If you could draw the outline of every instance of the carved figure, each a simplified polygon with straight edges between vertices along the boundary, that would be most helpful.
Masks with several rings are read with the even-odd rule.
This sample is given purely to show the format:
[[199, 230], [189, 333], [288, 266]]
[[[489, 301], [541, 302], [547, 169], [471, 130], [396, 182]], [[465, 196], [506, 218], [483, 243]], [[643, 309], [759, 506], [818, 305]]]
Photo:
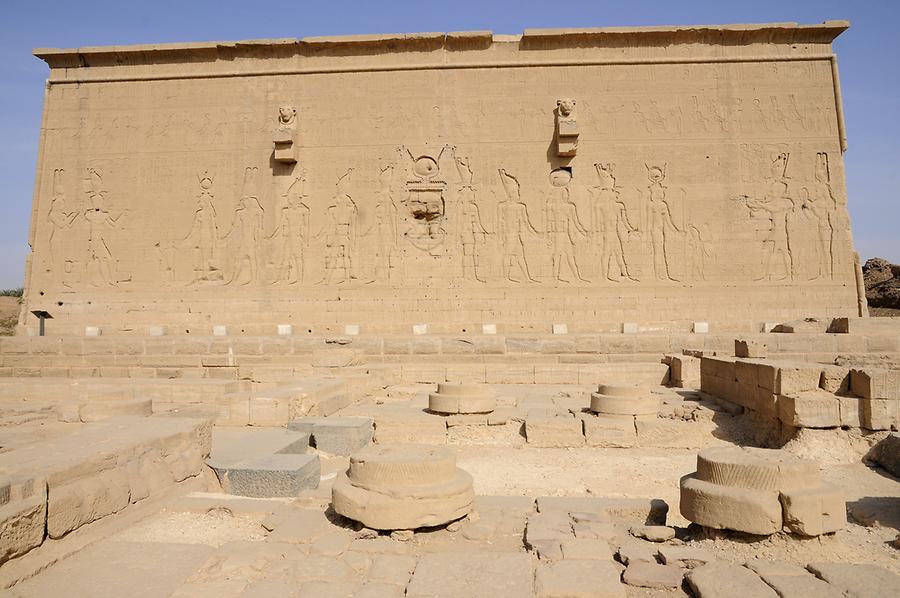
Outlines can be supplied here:
[[[88, 188], [86, 192], [89, 197], [90, 206], [84, 210], [83, 216], [88, 225], [87, 250], [86, 254], [88, 267], [96, 269], [102, 281], [108, 286], [116, 286], [112, 253], [110, 249], [109, 232], [115, 229], [122, 214], [113, 217], [104, 205], [105, 197], [107, 192], [103, 187], [102, 173], [98, 169], [92, 168], [87, 168], [88, 178]], [[88, 271], [89, 278], [94, 279]]]
[[459, 213], [457, 218], [460, 244], [462, 252], [462, 270], [464, 279], [479, 282], [485, 282], [480, 276], [478, 270], [478, 262], [480, 249], [488, 232], [484, 226], [473, 180], [474, 176], [469, 159], [457, 157], [454, 152], [454, 160], [462, 183], [459, 189]]
[[579, 130], [575, 113], [576, 100], [569, 98], [557, 99], [556, 121], [557, 147], [559, 156], [574, 156], [577, 151], [577, 147]]
[[694, 225], [690, 225], [688, 231], [688, 238], [691, 276], [693, 280], [706, 280], [705, 274], [706, 268], [706, 259], [712, 257], [712, 245], [704, 238], [704, 234], [698, 226]]
[[293, 125], [296, 118], [297, 110], [292, 106], [280, 106], [279, 109], [278, 121], [280, 125], [285, 126], [289, 126]]
[[655, 276], [659, 280], [677, 280], [670, 275], [668, 252], [668, 242], [670, 234], [683, 232], [675, 224], [671, 214], [671, 210], [666, 197], [667, 187], [662, 184], [666, 176], [665, 167], [645, 165], [648, 171], [648, 177], [650, 181], [648, 188], [649, 195], [650, 225], [649, 223]]
[[249, 270], [249, 279], [241, 283], [242, 286], [252, 283], [256, 283], [259, 279], [259, 242], [263, 235], [263, 210], [256, 196], [243, 196], [239, 201], [234, 213], [231, 228], [222, 239], [236, 239], [235, 262], [231, 277], [227, 284], [240, 279], [246, 266]]
[[[769, 232], [763, 240], [766, 258], [764, 262], [763, 275], [756, 280], [782, 280], [786, 278], [793, 278], [793, 262], [787, 225], [788, 214], [793, 210], [795, 203], [788, 195], [788, 185], [781, 180], [770, 181], [768, 192], [762, 199], [745, 196], [738, 197], [752, 211], [762, 211], [766, 213], [770, 222]], [[773, 269], [776, 263], [780, 265], [780, 272]]]
[[837, 202], [831, 187], [829, 162], [827, 153], [820, 152], [816, 154], [814, 169], [814, 177], [815, 181], [809, 191], [809, 206], [820, 222], [819, 235], [822, 245], [822, 253], [827, 262], [824, 274], [832, 279], [834, 268], [834, 252], [836, 223], [835, 222]]
[[295, 143], [296, 127], [296, 119], [297, 111], [295, 107], [286, 105], [279, 107], [277, 121], [277, 126], [274, 132], [273, 137], [274, 149], [273, 158], [275, 162], [290, 164], [296, 163], [297, 159], [297, 144]]
[[195, 280], [211, 280], [213, 272], [217, 272], [218, 234], [218, 229], [212, 189], [213, 180], [208, 173], [204, 172], [199, 177], [199, 184], [200, 190], [190, 231], [183, 241], [188, 243], [190, 247], [196, 250], [199, 260], [195, 266]]
[[379, 180], [379, 189], [376, 195], [374, 211], [374, 222], [365, 235], [374, 237], [375, 245], [375, 263], [373, 280], [390, 280], [392, 261], [392, 255], [396, 249], [398, 234], [397, 220], [398, 216], [398, 209], [393, 197], [392, 187], [393, 183], [394, 165], [389, 164], [380, 169]]
[[[619, 281], [623, 277], [636, 281], [629, 271], [624, 251], [625, 240], [629, 234], [638, 232], [628, 219], [627, 207], [620, 199], [620, 193], [613, 172], [613, 164], [596, 163], [595, 167], [601, 184], [588, 190], [591, 198], [592, 217], [591, 228], [594, 239], [594, 245], [600, 249], [600, 264], [601, 276], [612, 281]], [[610, 261], [615, 261], [618, 272], [615, 278], [610, 268]]]
[[558, 169], [551, 172], [550, 178], [551, 184], [551, 191], [547, 198], [545, 209], [545, 228], [551, 249], [554, 277], [559, 282], [570, 282], [562, 276], [563, 264], [567, 265], [573, 276], [580, 281], [587, 282], [582, 276], [579, 270], [575, 254], [575, 240], [576, 234], [586, 238], [588, 234], [578, 215], [576, 205], [571, 201], [568, 185], [571, 179], [571, 174], [568, 170]]
[[49, 269], [54, 278], [60, 281], [65, 286], [69, 286], [64, 276], [66, 263], [68, 259], [64, 243], [65, 231], [71, 227], [78, 215], [78, 211], [66, 212], [66, 199], [64, 194], [63, 169], [54, 169], [52, 188], [53, 195], [47, 217], [51, 226], [48, 241]]
[[295, 178], [282, 196], [285, 202], [281, 209], [275, 229], [270, 237], [277, 237], [280, 260], [277, 267], [279, 281], [286, 281], [289, 285], [302, 284], [304, 273], [304, 253], [309, 242], [309, 230], [310, 210], [305, 201], [307, 197], [305, 190], [305, 172]]
[[522, 281], [513, 278], [512, 274], [514, 266], [520, 271], [528, 282], [538, 282], [530, 273], [526, 255], [524, 237], [529, 234], [538, 237], [539, 233], [532, 224], [525, 204], [521, 201], [520, 192], [520, 186], [518, 180], [503, 169], [498, 170], [505, 193], [505, 198], [498, 205], [498, 215], [497, 224], [503, 252], [503, 259], [502, 268], [504, 277], [508, 282], [518, 283]]
[[415, 247], [422, 251], [431, 253], [443, 244], [447, 234], [444, 227], [445, 207], [444, 193], [447, 186], [446, 182], [439, 178], [441, 157], [447, 149], [453, 149], [448, 145], [444, 145], [436, 158], [426, 155], [414, 156], [410, 150], [404, 146], [398, 147], [399, 154], [409, 156], [411, 180], [406, 183], [407, 194], [405, 204], [411, 218], [407, 218], [408, 227], [403, 236]]
[[324, 236], [326, 248], [325, 263], [325, 276], [318, 284], [346, 283], [356, 278], [354, 267], [354, 259], [356, 252], [358, 232], [358, 209], [349, 193], [349, 186], [352, 169], [348, 169], [346, 173], [340, 177], [337, 183], [337, 191], [333, 202], [327, 209], [327, 225], [315, 236], [318, 238]]

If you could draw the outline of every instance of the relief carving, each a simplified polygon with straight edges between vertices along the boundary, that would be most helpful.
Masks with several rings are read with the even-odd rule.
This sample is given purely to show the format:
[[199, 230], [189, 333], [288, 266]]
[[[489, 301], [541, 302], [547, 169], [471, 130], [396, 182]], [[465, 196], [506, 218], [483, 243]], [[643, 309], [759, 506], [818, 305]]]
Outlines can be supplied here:
[[273, 135], [274, 151], [273, 155], [275, 162], [290, 164], [297, 163], [297, 154], [296, 131], [297, 111], [295, 107], [285, 105], [278, 108], [277, 125]]
[[463, 158], [457, 157], [454, 152], [454, 159], [461, 182], [459, 189], [459, 196], [457, 221], [459, 233], [459, 241], [462, 259], [462, 271], [464, 280], [479, 282], [486, 282], [479, 274], [479, 261], [488, 232], [482, 220], [482, 211], [473, 180], [474, 176], [469, 158]]
[[521, 200], [519, 183], [517, 178], [509, 174], [503, 169], [498, 170], [505, 193], [504, 197], [498, 204], [498, 212], [497, 225], [502, 247], [502, 267], [503, 277], [509, 282], [518, 283], [523, 281], [513, 277], [513, 270], [517, 269], [524, 277], [525, 281], [535, 283], [539, 282], [531, 275], [525, 250], [525, 236], [530, 235], [537, 237], [541, 236], [531, 222], [526, 205]]
[[[610, 162], [605, 164], [595, 163], [595, 168], [601, 184], [589, 189], [592, 216], [591, 225], [594, 246], [600, 250], [600, 276], [616, 283], [624, 278], [636, 281], [638, 280], [630, 273], [624, 249], [627, 237], [632, 233], [639, 234], [637, 229], [632, 225], [628, 217], [626, 204], [620, 199], [620, 192], [613, 171], [613, 166]], [[617, 269], [615, 276], [611, 268], [612, 261]]]
[[69, 286], [64, 275], [69, 258], [66, 246], [66, 231], [70, 229], [78, 215], [77, 211], [67, 212], [67, 202], [63, 177], [65, 171], [61, 169], [55, 169], [53, 174], [52, 189], [52, 197], [47, 219], [50, 225], [47, 248], [49, 260], [47, 268], [55, 279], [65, 286]]
[[212, 188], [213, 180], [207, 171], [198, 176], [200, 191], [198, 195], [191, 227], [187, 235], [181, 241], [194, 251], [196, 255], [194, 266], [194, 278], [192, 282], [222, 280], [222, 273], [218, 266], [218, 228]]
[[556, 120], [556, 132], [557, 152], [558, 156], [569, 157], [576, 155], [579, 132], [577, 120], [575, 112], [576, 100], [569, 98], [557, 99]]
[[393, 196], [394, 164], [388, 164], [380, 169], [379, 178], [379, 188], [376, 194], [374, 210], [374, 221], [366, 233], [367, 237], [374, 239], [374, 259], [375, 263], [372, 281], [390, 281], [392, 270], [393, 255], [397, 248], [398, 230], [398, 215], [399, 211]]
[[326, 226], [315, 236], [318, 238], [325, 237], [325, 276], [318, 284], [338, 284], [347, 283], [356, 278], [354, 263], [357, 248], [359, 211], [350, 194], [350, 185], [352, 169], [348, 169], [338, 180], [334, 200], [326, 211]]
[[243, 191], [233, 215], [230, 229], [223, 237], [223, 241], [228, 241], [234, 246], [233, 255], [235, 260], [232, 269], [232, 274], [226, 284], [241, 280], [246, 269], [250, 276], [239, 284], [246, 285], [259, 282], [260, 268], [260, 241], [263, 236], [263, 220], [264, 212], [259, 200], [256, 190], [256, 178], [258, 174], [258, 167], [247, 167], [245, 171]]
[[444, 196], [447, 186], [447, 182], [440, 178], [440, 159], [449, 146], [444, 145], [437, 157], [426, 155], [414, 156], [408, 148], [401, 146], [400, 151], [408, 156], [411, 162], [411, 177], [406, 184], [407, 194], [405, 204], [409, 216], [406, 219], [408, 227], [403, 236], [415, 247], [425, 253], [433, 253], [444, 243], [447, 233], [444, 227], [445, 213], [445, 200]]
[[115, 269], [110, 240], [111, 232], [117, 228], [117, 223], [123, 214], [113, 217], [104, 205], [107, 192], [103, 187], [102, 173], [94, 168], [87, 168], [89, 188], [87, 192], [89, 199], [89, 205], [84, 211], [83, 216], [88, 225], [87, 248], [86, 256], [89, 277], [95, 285], [97, 278], [91, 275], [96, 273], [104, 284], [111, 286], [117, 286]]
[[663, 185], [666, 175], [666, 165], [658, 166], [646, 165], [650, 184], [647, 188], [649, 200], [649, 224], [654, 271], [657, 280], [677, 281], [670, 273], [669, 254], [672, 233], [679, 234], [683, 232], [676, 226], [672, 217], [671, 209], [666, 196], [668, 187]]
[[304, 276], [304, 263], [305, 253], [309, 243], [309, 236], [310, 210], [307, 204], [306, 182], [305, 173], [301, 172], [300, 176], [295, 177], [282, 196], [283, 202], [275, 228], [270, 238], [274, 238], [277, 252], [279, 259], [276, 267], [277, 275], [277, 281], [286, 281], [288, 285], [302, 284]]
[[551, 190], [547, 198], [545, 209], [545, 228], [551, 250], [554, 277], [557, 282], [572, 282], [568, 279], [563, 277], [563, 264], [567, 266], [574, 278], [582, 282], [588, 282], [580, 273], [575, 254], [576, 236], [587, 237], [588, 233], [582, 224], [578, 215], [576, 206], [570, 197], [570, 192], [568, 186], [571, 180], [571, 171], [561, 168], [551, 171], [550, 176]]

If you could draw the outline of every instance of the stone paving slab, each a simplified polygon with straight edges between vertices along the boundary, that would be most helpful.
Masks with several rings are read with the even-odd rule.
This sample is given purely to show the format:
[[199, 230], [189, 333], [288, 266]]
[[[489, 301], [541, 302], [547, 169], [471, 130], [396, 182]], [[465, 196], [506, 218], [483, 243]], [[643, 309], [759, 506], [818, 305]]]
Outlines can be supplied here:
[[508, 597], [526, 598], [534, 596], [532, 584], [533, 574], [533, 561], [530, 555], [522, 553], [472, 551], [464, 553], [439, 553], [427, 554], [420, 558], [406, 592], [407, 598], [493, 598]]

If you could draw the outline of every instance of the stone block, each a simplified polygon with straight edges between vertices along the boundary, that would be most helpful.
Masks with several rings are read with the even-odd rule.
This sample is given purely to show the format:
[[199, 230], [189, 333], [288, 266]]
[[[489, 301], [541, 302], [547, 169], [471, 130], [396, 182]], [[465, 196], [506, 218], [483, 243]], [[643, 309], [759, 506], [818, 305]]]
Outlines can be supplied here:
[[129, 503], [130, 492], [127, 477], [124, 469], [111, 469], [59, 486], [51, 485], [48, 492], [47, 511], [47, 535], [54, 539], [60, 538], [81, 526], [124, 509]]
[[675, 589], [681, 586], [684, 575], [683, 571], [677, 566], [669, 564], [662, 564], [640, 561], [636, 561], [629, 564], [622, 576], [624, 583], [632, 586], [659, 589]]
[[293, 336], [293, 326], [290, 324], [277, 324], [277, 334], [280, 336]]
[[149, 326], [147, 330], [148, 336], [155, 337], [160, 337], [165, 335], [165, 328], [162, 326]]
[[900, 598], [900, 576], [882, 567], [871, 564], [856, 564], [841, 562], [814, 562], [807, 565], [807, 569], [817, 577], [829, 583], [832, 587], [845, 596], [851, 596], [861, 598]]
[[360, 333], [360, 326], [357, 324], [348, 324], [344, 326], [344, 334], [348, 336], [358, 336]]
[[778, 364], [779, 368], [776, 383], [775, 394], [790, 396], [794, 396], [802, 392], [813, 391], [819, 389], [822, 370], [822, 366], [810, 364], [799, 364], [795, 365], [785, 364]]
[[793, 532], [805, 536], [816, 536], [827, 533], [831, 533], [843, 528], [847, 523], [846, 505], [843, 493], [836, 487], [829, 485], [822, 485], [818, 487], [794, 489], [781, 492], [780, 499], [783, 506], [784, 525]]
[[692, 569], [714, 561], [717, 559], [711, 551], [705, 549], [689, 546], [675, 546], [663, 545], [658, 548], [657, 553], [662, 563], [677, 566], [683, 568]]
[[665, 525], [669, 506], [664, 500], [658, 499], [627, 498], [585, 497], [559, 497], [543, 496], [536, 499], [537, 512], [544, 513], [562, 512], [567, 513], [588, 513], [615, 519], [619, 519], [624, 522], [653, 525]]
[[374, 424], [375, 428], [374, 437], [376, 444], [408, 444], [413, 443], [436, 444], [445, 444], [447, 440], [447, 429], [446, 422], [439, 418], [432, 416], [425, 418], [421, 417], [396, 415], [376, 415]]
[[613, 551], [608, 542], [602, 539], [586, 538], [571, 538], [561, 542], [560, 546], [563, 559], [593, 559], [607, 561], [613, 556]]
[[709, 333], [709, 326], [708, 322], [693, 322], [692, 328], [692, 332], [696, 334], [705, 334]]
[[526, 439], [528, 444], [538, 447], [575, 447], [584, 446], [585, 440], [581, 420], [571, 417], [530, 417], [526, 419], [525, 425]]
[[416, 324], [412, 326], [412, 333], [415, 335], [423, 335], [428, 334], [428, 324]]
[[768, 535], [780, 531], [782, 527], [782, 509], [777, 492], [752, 490], [733, 486], [722, 486], [697, 479], [692, 473], [681, 478], [681, 492], [680, 509], [682, 516], [695, 523], [715, 529], [730, 529], [758, 535]]
[[779, 598], [777, 593], [770, 587], [756, 574], [743, 566], [721, 561], [716, 561], [691, 570], [685, 576], [696, 598]]
[[534, 566], [531, 555], [521, 552], [508, 552], [468, 550], [464, 552], [436, 552], [424, 554], [419, 560], [406, 591], [406, 598], [459, 598], [467, 596], [526, 597], [533, 595]]
[[778, 395], [777, 404], [778, 418], [786, 425], [799, 428], [826, 428], [839, 427], [841, 424], [840, 405], [837, 397], [824, 391], [817, 390], [799, 392], [793, 395]]
[[857, 397], [843, 396], [837, 396], [840, 414], [840, 420], [841, 426], [854, 427], [860, 427], [862, 420], [862, 400]]
[[836, 393], [845, 393], [849, 391], [850, 381], [850, 369], [842, 367], [825, 365], [822, 369], [822, 373], [820, 381], [820, 387], [827, 392]]
[[320, 480], [321, 469], [318, 456], [311, 454], [297, 454], [273, 454], [261, 456], [232, 464], [225, 467], [213, 464], [213, 468], [224, 490], [228, 493], [243, 496], [260, 498], [283, 497], [294, 497], [304, 490], [317, 488]]
[[78, 419], [83, 422], [94, 422], [111, 417], [120, 416], [127, 416], [148, 417], [152, 415], [152, 400], [148, 398], [121, 398], [123, 399], [90, 400], [83, 402], [78, 409]]
[[223, 325], [214, 325], [212, 331], [213, 336], [228, 336], [228, 331], [227, 326]]
[[768, 351], [768, 345], [764, 342], [759, 340], [745, 339], [735, 339], [734, 346], [735, 356], [739, 358], [763, 358], [767, 357]]
[[630, 416], [609, 416], [599, 415], [594, 417], [588, 416], [582, 417], [586, 445], [594, 447], [621, 448], [629, 448], [636, 445], [637, 437], [634, 418]]
[[538, 598], [567, 598], [575, 596], [579, 598], [626, 598], [625, 587], [621, 584], [619, 573], [612, 561], [599, 561], [592, 559], [566, 559], [557, 562], [541, 563], [538, 567], [534, 583], [534, 595]]
[[552, 324], [552, 334], [559, 335], [563, 335], [568, 334], [568, 329], [567, 324], [563, 323]]
[[851, 369], [850, 376], [850, 391], [857, 396], [868, 399], [878, 398], [883, 399], [900, 399], [900, 370], [888, 370], [873, 368]]
[[311, 444], [320, 451], [334, 455], [348, 456], [365, 447], [373, 440], [373, 419], [364, 417], [331, 417], [302, 418], [291, 421], [288, 425], [289, 430], [311, 434]]
[[876, 458], [878, 463], [886, 470], [896, 477], [900, 478], [900, 433], [892, 433], [879, 443], [877, 447]]
[[900, 399], [864, 399], [860, 399], [861, 409], [861, 427], [870, 430], [888, 430], [900, 428]]
[[9, 560], [24, 554], [41, 544], [44, 539], [45, 525], [47, 510], [47, 492], [46, 483], [41, 479], [0, 477], [0, 565]]
[[655, 549], [649, 543], [632, 540], [630, 540], [619, 546], [616, 553], [620, 562], [627, 565], [640, 561], [650, 563], [655, 563], [657, 562]]
[[87, 337], [97, 337], [101, 336], [102, 332], [102, 328], [95, 326], [86, 326], [83, 334]]
[[349, 367], [359, 365], [363, 363], [365, 359], [364, 354], [360, 350], [349, 347], [331, 346], [326, 348], [314, 350], [312, 354], [312, 364], [314, 367], [329, 368], [334, 368]]
[[621, 328], [621, 332], [624, 334], [636, 334], [638, 331], [638, 327], [637, 323], [631, 322], [623, 322]]
[[482, 324], [482, 334], [487, 335], [497, 335], [497, 328], [496, 324]]

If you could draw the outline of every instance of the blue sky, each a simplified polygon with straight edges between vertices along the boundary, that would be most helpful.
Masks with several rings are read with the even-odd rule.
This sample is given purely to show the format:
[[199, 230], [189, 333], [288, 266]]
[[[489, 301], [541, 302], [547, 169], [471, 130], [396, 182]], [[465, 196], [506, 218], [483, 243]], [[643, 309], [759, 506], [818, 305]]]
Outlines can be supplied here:
[[699, 24], [790, 21], [815, 23], [830, 19], [850, 19], [852, 27], [834, 43], [839, 59], [849, 145], [846, 160], [849, 203], [857, 249], [863, 258], [881, 256], [900, 264], [900, 66], [900, 36], [895, 34], [900, 17], [900, 3], [895, 0], [813, 1], [728, 0], [629, 2], [596, 0], [560, 2], [525, 0], [455, 0], [450, 2], [361, 0], [321, 2], [302, 1], [261, 3], [250, 0], [151, 0], [131, 3], [127, 0], [36, 1], [4, 0], [0, 9], [0, 271], [0, 288], [22, 286], [42, 102], [43, 82], [49, 71], [44, 63], [31, 55], [32, 48], [288, 37], [366, 33], [473, 30], [485, 29], [500, 33], [520, 33], [524, 28]]

